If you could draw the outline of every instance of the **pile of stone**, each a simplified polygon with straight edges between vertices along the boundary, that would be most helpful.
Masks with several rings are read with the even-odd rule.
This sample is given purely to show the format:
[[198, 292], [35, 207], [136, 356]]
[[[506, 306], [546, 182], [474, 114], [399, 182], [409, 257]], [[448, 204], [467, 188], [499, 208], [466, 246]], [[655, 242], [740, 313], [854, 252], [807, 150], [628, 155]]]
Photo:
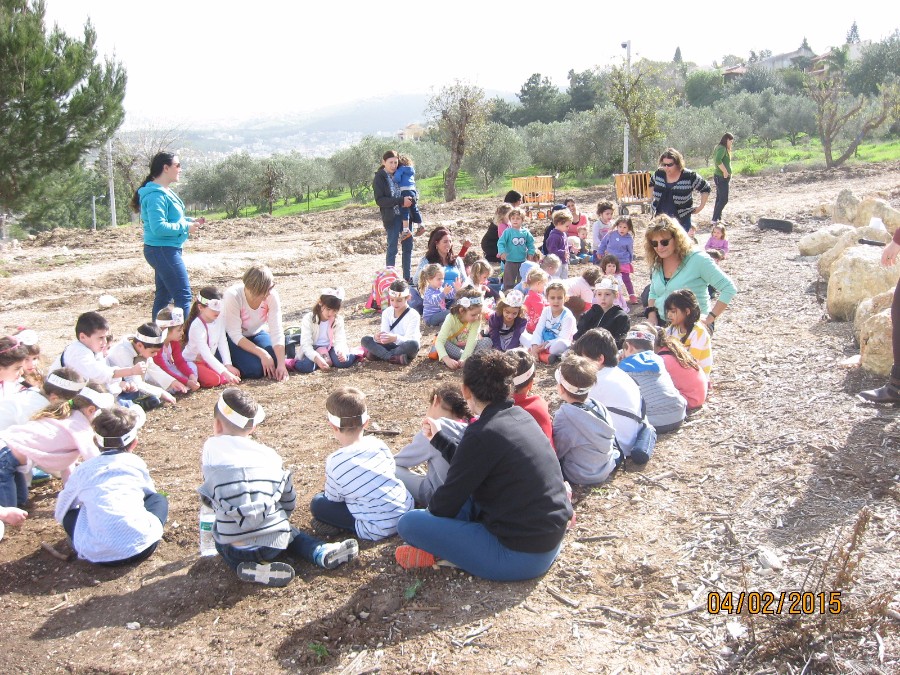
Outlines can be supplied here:
[[900, 277], [900, 264], [885, 269], [880, 263], [883, 248], [876, 245], [858, 243], [861, 239], [886, 244], [890, 242], [893, 232], [900, 227], [900, 212], [881, 199], [858, 199], [848, 190], [842, 190], [831, 210], [832, 224], [804, 236], [799, 241], [800, 254], [806, 256], [819, 256], [818, 271], [827, 282], [826, 309], [834, 320], [853, 321], [855, 335], [860, 345], [862, 366], [871, 373], [887, 376], [892, 365], [890, 308], [895, 288]]

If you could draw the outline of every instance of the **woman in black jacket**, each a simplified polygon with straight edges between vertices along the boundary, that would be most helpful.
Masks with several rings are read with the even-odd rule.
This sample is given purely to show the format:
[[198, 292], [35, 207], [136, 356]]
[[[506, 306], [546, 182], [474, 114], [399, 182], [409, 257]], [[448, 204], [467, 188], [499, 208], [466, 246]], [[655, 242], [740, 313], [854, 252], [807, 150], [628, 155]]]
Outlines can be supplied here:
[[389, 150], [383, 154], [382, 166], [376, 173], [373, 180], [373, 190], [375, 200], [380, 209], [387, 238], [386, 266], [395, 266], [398, 244], [402, 244], [402, 268], [403, 278], [412, 284], [411, 273], [411, 260], [413, 245], [413, 236], [407, 237], [404, 241], [399, 242], [402, 225], [400, 207], [409, 208], [412, 204], [412, 199], [408, 197], [401, 197], [399, 186], [394, 182], [392, 177], [398, 166], [399, 160], [399, 153], [394, 150]]
[[427, 417], [422, 427], [431, 442], [450, 462], [446, 482], [436, 490], [426, 510], [414, 510], [402, 515], [397, 531], [407, 544], [397, 548], [396, 559], [405, 569], [432, 566], [436, 557], [447, 560], [473, 575], [490, 580], [511, 581], [535, 578], [544, 574], [556, 558], [573, 511], [567, 495], [559, 463], [549, 441], [531, 415], [510, 400], [511, 385], [516, 368], [513, 358], [502, 352], [490, 351], [475, 354], [465, 361], [463, 373], [462, 393], [478, 420], [469, 426], [456, 447], [451, 437], [443, 432], [439, 421]]

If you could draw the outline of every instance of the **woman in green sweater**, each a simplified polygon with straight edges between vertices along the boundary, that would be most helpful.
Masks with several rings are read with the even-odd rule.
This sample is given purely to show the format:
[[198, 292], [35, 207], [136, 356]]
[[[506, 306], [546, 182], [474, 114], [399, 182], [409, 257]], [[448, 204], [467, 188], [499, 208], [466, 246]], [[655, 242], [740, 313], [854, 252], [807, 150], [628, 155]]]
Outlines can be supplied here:
[[731, 164], [731, 155], [734, 137], [731, 133], [726, 132], [722, 137], [714, 152], [714, 180], [716, 188], [716, 198], [712, 218], [712, 226], [718, 224], [722, 216], [722, 212], [729, 199], [729, 186], [732, 173]]
[[[668, 295], [677, 290], [688, 289], [694, 293], [700, 307], [703, 323], [711, 328], [715, 320], [727, 307], [737, 292], [735, 285], [705, 252], [692, 250], [692, 242], [682, 227], [669, 216], [661, 215], [652, 220], [645, 233], [645, 254], [650, 267], [651, 279], [646, 317], [652, 325], [665, 324], [665, 316], [661, 317], [657, 308], [663, 306]], [[709, 285], [719, 292], [714, 306], [710, 309]]]

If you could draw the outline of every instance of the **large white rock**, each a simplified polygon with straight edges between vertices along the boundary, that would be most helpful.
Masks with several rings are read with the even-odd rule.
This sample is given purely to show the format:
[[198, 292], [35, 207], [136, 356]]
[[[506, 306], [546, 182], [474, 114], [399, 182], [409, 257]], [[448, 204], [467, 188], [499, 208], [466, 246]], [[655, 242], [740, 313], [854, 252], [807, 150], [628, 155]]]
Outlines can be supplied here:
[[832, 210], [832, 220], [836, 223], [854, 223], [857, 211], [859, 205], [859, 201], [849, 189], [843, 189], [838, 195]]
[[830, 249], [836, 244], [839, 237], [845, 233], [857, 230], [853, 226], [844, 224], [836, 223], [819, 229], [803, 236], [799, 241], [798, 245], [800, 254], [804, 256], [812, 256], [819, 255]]
[[[887, 243], [891, 240], [891, 235], [882, 228], [878, 227], [867, 226], [853, 229], [841, 235], [833, 247], [822, 254], [818, 262], [818, 270], [821, 276], [827, 280], [832, 272], [832, 266], [848, 247], [857, 246], [860, 238], [870, 239]], [[877, 247], [868, 247], [878, 251], [880, 257], [881, 249]], [[868, 295], [874, 295], [874, 292]]]
[[873, 217], [880, 218], [889, 232], [893, 233], [900, 225], [900, 212], [889, 205], [884, 199], [866, 198], [859, 204], [853, 224], [857, 226], [863, 226], [868, 225]]
[[880, 263], [881, 248], [866, 246], [855, 246], [845, 250], [832, 268], [828, 284], [826, 299], [826, 309], [833, 319], [847, 321], [853, 318], [859, 304], [866, 299], [895, 287], [900, 276], [900, 264], [885, 269]]
[[859, 343], [863, 325], [872, 316], [890, 308], [893, 300], [895, 289], [891, 289], [875, 296], [862, 301], [857, 308], [854, 318], [854, 336]]
[[892, 325], [889, 308], [868, 318], [864, 325], [860, 336], [861, 354], [861, 364], [863, 368], [874, 374], [885, 377], [889, 375], [893, 364], [892, 339]]

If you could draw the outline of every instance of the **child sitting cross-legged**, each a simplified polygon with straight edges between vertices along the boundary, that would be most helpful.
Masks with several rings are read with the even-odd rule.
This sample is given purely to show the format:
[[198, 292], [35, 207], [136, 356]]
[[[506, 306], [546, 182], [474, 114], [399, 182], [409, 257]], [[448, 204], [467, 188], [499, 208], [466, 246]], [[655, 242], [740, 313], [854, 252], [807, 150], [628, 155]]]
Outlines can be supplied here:
[[513, 401], [515, 405], [521, 407], [533, 417], [553, 446], [552, 422], [547, 401], [538, 394], [532, 394], [535, 372], [535, 359], [528, 350], [521, 348], [507, 352], [516, 366], [516, 374], [513, 378]]
[[355, 532], [362, 539], [379, 540], [396, 534], [398, 518], [413, 507], [413, 499], [404, 484], [397, 476], [393, 455], [383, 442], [371, 436], [363, 436], [369, 419], [364, 392], [352, 387], [341, 387], [330, 394], [325, 403], [327, 418], [333, 434], [341, 447], [327, 458], [325, 489], [313, 498], [309, 509], [322, 530], [321, 524]]
[[457, 295], [457, 299], [443, 323], [435, 342], [434, 351], [436, 358], [452, 370], [460, 369], [467, 358], [473, 354], [491, 349], [492, 345], [490, 338], [481, 337], [481, 319], [484, 303], [482, 292], [469, 287], [463, 287]]
[[[405, 485], [417, 504], [427, 506], [434, 492], [445, 480], [452, 454], [445, 455], [431, 444], [421, 429], [407, 445], [394, 458], [396, 466], [396, 475]], [[441, 419], [442, 431], [458, 443], [463, 433], [471, 421], [472, 415], [458, 385], [448, 382], [440, 385], [430, 393], [430, 405], [426, 413], [426, 418]], [[427, 462], [427, 471], [425, 475], [411, 471], [410, 469]]]
[[276, 451], [249, 437], [264, 418], [264, 411], [247, 392], [229, 387], [222, 393], [215, 407], [213, 427], [214, 436], [207, 440], [203, 447], [201, 468], [204, 480], [197, 492], [214, 509], [216, 518], [213, 531], [217, 551], [242, 580], [273, 586], [284, 586], [295, 576], [295, 570], [290, 564], [275, 560], [284, 554], [310, 562], [322, 568], [331, 569], [358, 557], [358, 543], [353, 539], [327, 544], [291, 526], [289, 519], [295, 507], [296, 497], [290, 471], [284, 468], [283, 460]]
[[621, 462], [621, 456], [615, 440], [615, 432], [608, 412], [603, 405], [588, 396], [596, 381], [597, 365], [588, 358], [569, 354], [562, 362], [555, 374], [559, 394], [563, 401], [553, 420], [553, 432], [556, 453], [559, 458], [564, 478], [573, 484], [582, 485], [595, 485], [606, 481]]
[[594, 287], [596, 303], [578, 319], [575, 341], [592, 329], [603, 328], [609, 331], [615, 339], [617, 346], [621, 347], [630, 325], [629, 315], [616, 303], [620, 293], [619, 283], [613, 276], [603, 276]]
[[624, 344], [623, 357], [617, 366], [624, 371], [635, 381], [646, 404], [646, 417], [659, 434], [674, 431], [679, 428], [685, 419], [687, 402], [675, 386], [662, 358], [654, 352], [656, 341], [656, 327], [638, 323], [627, 333]]
[[521, 292], [512, 289], [506, 295], [502, 294], [494, 312], [488, 319], [487, 323], [488, 327], [487, 334], [490, 338], [495, 349], [503, 351], [521, 347], [521, 337], [525, 330], [527, 323], [527, 316], [524, 307], [525, 298]]
[[374, 336], [364, 336], [361, 341], [362, 346], [368, 353], [368, 358], [388, 361], [394, 364], [405, 365], [418, 354], [421, 338], [420, 315], [416, 310], [409, 306], [410, 286], [405, 280], [399, 279], [391, 283], [388, 292], [390, 306], [382, 312], [381, 326]]
[[570, 310], [564, 306], [566, 298], [566, 291], [561, 281], [553, 281], [546, 288], [546, 297], [549, 305], [544, 308], [533, 334], [523, 336], [523, 345], [530, 346], [533, 356], [545, 363], [554, 363], [560, 360], [562, 354], [571, 346], [576, 329], [576, 319]]
[[168, 513], [168, 502], [165, 496], [157, 492], [144, 460], [133, 453], [137, 445], [137, 434], [144, 421], [143, 413], [134, 408], [114, 407], [98, 412], [92, 422], [95, 441], [100, 452], [99, 456], [89, 459], [76, 468], [58, 497], [55, 512], [56, 520], [62, 524], [80, 558], [96, 564], [111, 566], [140, 562], [149, 557], [156, 549], [163, 535], [163, 529]]

